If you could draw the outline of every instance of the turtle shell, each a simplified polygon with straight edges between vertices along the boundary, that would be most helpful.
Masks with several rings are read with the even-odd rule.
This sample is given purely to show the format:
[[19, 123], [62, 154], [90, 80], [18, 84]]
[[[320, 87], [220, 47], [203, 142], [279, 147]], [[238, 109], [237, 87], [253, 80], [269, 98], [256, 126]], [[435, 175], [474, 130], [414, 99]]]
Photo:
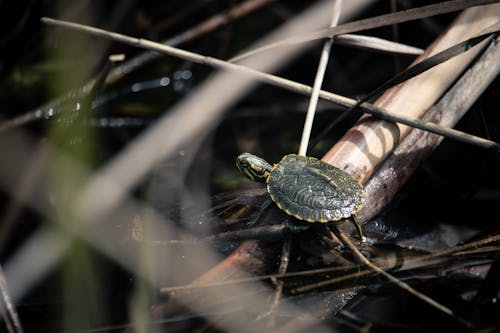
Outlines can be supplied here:
[[283, 157], [279, 163], [274, 165], [267, 181], [267, 189], [272, 199], [282, 210], [298, 219], [313, 222], [323, 222], [336, 221], [350, 217], [361, 208], [364, 193], [362, 185], [351, 176], [338, 168], [312, 157], [291, 154]]

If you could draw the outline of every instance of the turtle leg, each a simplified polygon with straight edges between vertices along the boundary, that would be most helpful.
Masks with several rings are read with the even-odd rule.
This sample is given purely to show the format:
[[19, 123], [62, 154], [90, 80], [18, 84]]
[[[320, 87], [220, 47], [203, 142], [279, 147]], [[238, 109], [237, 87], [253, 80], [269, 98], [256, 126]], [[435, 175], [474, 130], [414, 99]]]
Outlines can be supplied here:
[[355, 213], [351, 215], [350, 220], [352, 221], [356, 228], [360, 237], [361, 244], [364, 240], [364, 238], [361, 225], [358, 219], [356, 214]]

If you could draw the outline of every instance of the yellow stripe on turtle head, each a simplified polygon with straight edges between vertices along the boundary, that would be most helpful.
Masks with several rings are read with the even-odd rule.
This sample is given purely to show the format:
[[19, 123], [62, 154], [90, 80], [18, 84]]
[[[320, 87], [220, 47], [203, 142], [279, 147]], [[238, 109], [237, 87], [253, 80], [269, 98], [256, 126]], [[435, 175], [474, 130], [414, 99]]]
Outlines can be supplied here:
[[248, 153], [244, 153], [239, 155], [236, 159], [236, 165], [239, 171], [253, 181], [266, 182], [268, 178], [271, 171], [271, 166], [268, 162], [257, 156]]

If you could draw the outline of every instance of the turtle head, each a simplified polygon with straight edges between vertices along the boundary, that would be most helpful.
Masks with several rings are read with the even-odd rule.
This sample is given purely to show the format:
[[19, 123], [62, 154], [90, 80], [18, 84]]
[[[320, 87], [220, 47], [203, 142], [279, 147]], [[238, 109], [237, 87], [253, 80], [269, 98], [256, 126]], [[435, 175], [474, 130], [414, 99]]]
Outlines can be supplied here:
[[271, 171], [271, 166], [268, 162], [261, 158], [257, 156], [253, 155], [249, 153], [241, 153], [236, 159], [236, 165], [238, 169], [241, 173], [249, 178], [253, 181], [263, 182], [265, 183]]

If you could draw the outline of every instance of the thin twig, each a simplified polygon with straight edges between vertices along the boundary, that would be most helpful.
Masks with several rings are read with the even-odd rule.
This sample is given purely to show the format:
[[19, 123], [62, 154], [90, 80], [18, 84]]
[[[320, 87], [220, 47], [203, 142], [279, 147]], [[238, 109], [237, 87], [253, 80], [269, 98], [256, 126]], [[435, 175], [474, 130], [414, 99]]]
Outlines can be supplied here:
[[[75, 23], [43, 17], [41, 21], [49, 25], [62, 26], [71, 29], [88, 33], [97, 36], [108, 38], [138, 47], [154, 50], [200, 64], [210, 65], [216, 68], [235, 71], [243, 75], [249, 76], [262, 82], [277, 86], [308, 96], [312, 93], [312, 88], [306, 85], [265, 73], [240, 65], [224, 61], [208, 56], [204, 56], [144, 39], [133, 38], [122, 34], [107, 31], [93, 27]], [[464, 142], [487, 149], [492, 149], [500, 151], [500, 144], [492, 141], [438, 125], [434, 123], [425, 122], [418, 119], [410, 118], [390, 112], [383, 108], [368, 103], [364, 103], [359, 107], [365, 112], [371, 114], [385, 120], [399, 123], [444, 136], [448, 138]], [[344, 107], [351, 107], [356, 104], [355, 100], [339, 95], [321, 90], [319, 96], [324, 99]]]
[[[445, 250], [436, 253], [417, 256], [406, 261], [406, 264], [410, 266], [417, 262], [423, 262], [449, 255], [453, 255], [457, 253], [462, 252], [469, 249], [473, 249], [500, 241], [500, 234], [495, 234], [483, 239], [473, 242], [461, 245]], [[292, 294], [302, 293], [341, 282], [347, 281], [351, 279], [360, 278], [371, 274], [373, 270], [363, 270], [361, 271], [341, 276], [315, 283], [299, 287], [291, 290]], [[390, 265], [380, 265], [381, 269], [389, 269]]]
[[[493, 38], [490, 36], [499, 30], [500, 30], [500, 22], [489, 27], [476, 35], [476, 37], [470, 38], [460, 43], [454, 45], [417, 63], [412, 65], [399, 73], [357, 101], [355, 105], [351, 107], [340, 116], [322, 130], [321, 133], [316, 136], [310, 145], [309, 150], [312, 150], [319, 141], [328, 134], [337, 123], [345, 118], [346, 116], [357, 112], [357, 109], [360, 105], [376, 96], [380, 96], [385, 91], [395, 86], [423, 73], [428, 70], [460, 54], [465, 52], [482, 41]], [[423, 120], [430, 120], [421, 118]]]
[[433, 16], [461, 10], [472, 7], [499, 2], [496, 0], [454, 0], [410, 9], [391, 13], [351, 22], [301, 36], [296, 36], [246, 52], [232, 59], [234, 61], [239, 61], [253, 55], [276, 48], [298, 44], [317, 40], [325, 38], [331, 38], [337, 35], [365, 30], [416, 20]]
[[[309, 103], [303, 130], [298, 155], [306, 155], [308, 145], [318, 100], [326, 69], [330, 55], [331, 47], [333, 43], [333, 39], [329, 39], [324, 44], [317, 70]], [[339, 0], [334, 2], [332, 13], [332, 19], [330, 27], [336, 26], [338, 22], [341, 10], [342, 2], [343, 1]]]
[[422, 61], [412, 65], [391, 78], [359, 100], [348, 112], [351, 112], [364, 102], [381, 95], [384, 91], [412, 78], [448, 60], [465, 52], [471, 48], [485, 40], [491, 39], [493, 34], [497, 33], [500, 29], [500, 23], [497, 23], [481, 31], [475, 36], [435, 54]]
[[168, 287], [164, 287], [160, 289], [160, 293], [170, 293], [184, 290], [188, 290], [204, 288], [208, 288], [221, 287], [226, 285], [247, 283], [272, 279], [280, 279], [285, 278], [298, 277], [321, 274], [327, 273], [331, 273], [349, 269], [352, 267], [337, 266], [335, 267], [330, 267], [315, 269], [293, 272], [278, 273], [248, 277], [244, 278], [235, 279], [218, 281], [200, 284], [190, 284]]
[[[275, 312], [278, 306], [283, 292], [284, 282], [275, 278], [270, 278], [276, 287], [274, 298], [269, 311], [269, 322], [268, 326], [271, 328], [274, 328], [276, 324], [276, 316]], [[288, 268], [292, 238], [292, 235], [288, 235], [284, 240], [282, 247], [282, 250], [280, 258], [280, 264], [278, 270], [278, 274], [285, 274]]]
[[371, 51], [397, 55], [417, 56], [422, 54], [424, 51], [423, 49], [400, 43], [376, 37], [357, 34], [343, 34], [335, 37], [335, 44], [348, 46], [350, 47], [363, 49]]
[[376, 272], [384, 276], [389, 280], [395, 283], [396, 285], [410, 293], [416, 297], [442, 312], [454, 318], [456, 318], [452, 310], [441, 304], [437, 302], [431, 298], [421, 293], [413, 288], [408, 284], [398, 279], [392, 275], [388, 273], [373, 263], [364, 256], [350, 240], [343, 231], [336, 227], [332, 227], [334, 233], [346, 247], [348, 247], [353, 254], [367, 266]]
[[[273, 274], [254, 276], [245, 278], [217, 281], [200, 284], [189, 284], [170, 287], [164, 287], [159, 290], [163, 293], [168, 293], [186, 290], [190, 290], [204, 288], [211, 288], [220, 287], [233, 284], [239, 284], [265, 280], [272, 279], [279, 279], [330, 273], [346, 270], [348, 268], [340, 266], [331, 267], [278, 274]], [[416, 256], [405, 260], [406, 265], [411, 266], [418, 262], [428, 262], [431, 260], [450, 255], [456, 255], [471, 249], [476, 249], [500, 241], [500, 234], [495, 234], [480, 240], [453, 247], [449, 249], [434, 253]], [[307, 285], [290, 290], [291, 294], [296, 294], [342, 282], [374, 274], [372, 270], [363, 270]], [[391, 267], [388, 263], [378, 266], [383, 269], [390, 269]]]

